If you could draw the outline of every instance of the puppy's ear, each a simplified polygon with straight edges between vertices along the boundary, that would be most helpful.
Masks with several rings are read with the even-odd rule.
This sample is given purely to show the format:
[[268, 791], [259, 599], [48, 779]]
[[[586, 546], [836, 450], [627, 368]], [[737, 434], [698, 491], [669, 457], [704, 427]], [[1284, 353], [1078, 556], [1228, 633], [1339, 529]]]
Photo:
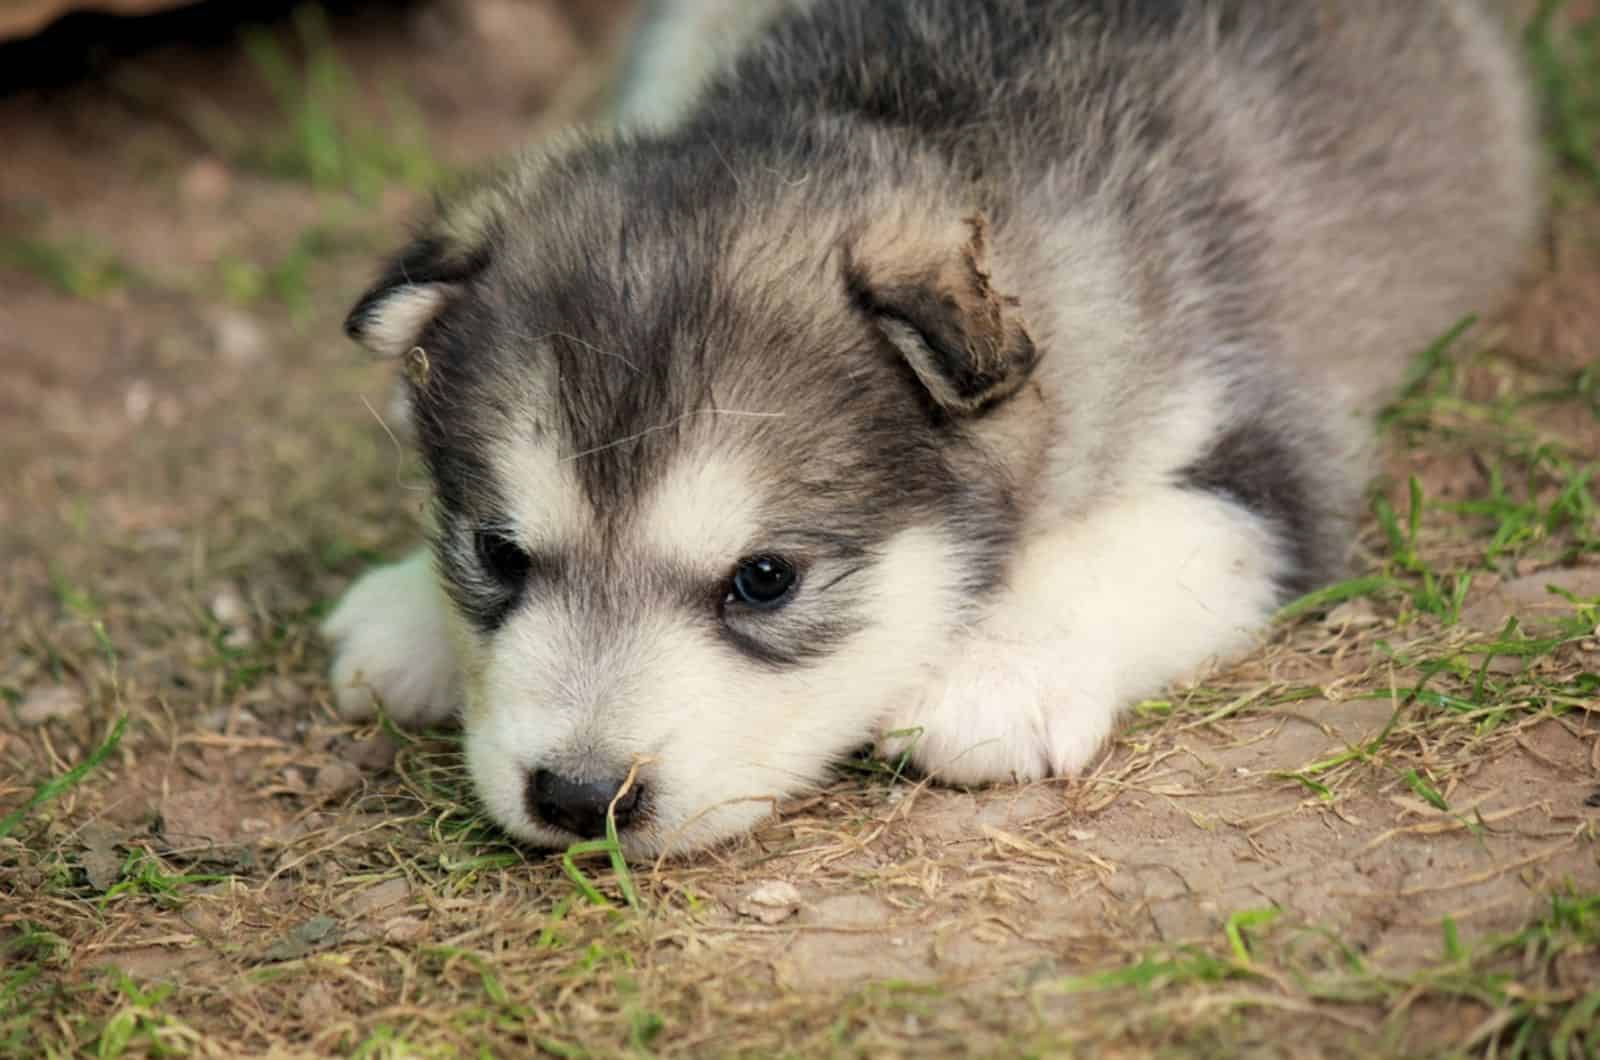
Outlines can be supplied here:
[[427, 328], [460, 292], [461, 285], [483, 269], [488, 263], [488, 237], [484, 224], [465, 226], [442, 212], [438, 218], [389, 263], [376, 283], [357, 302], [344, 321], [346, 334], [377, 357], [400, 357], [416, 346]]
[[1012, 395], [1027, 381], [1038, 359], [1016, 300], [994, 289], [990, 282], [986, 222], [974, 216], [929, 237], [924, 233], [907, 235], [895, 226], [872, 226], [858, 234], [846, 252], [846, 280], [853, 298], [905, 359], [938, 406], [951, 414], [970, 415], [988, 409]]

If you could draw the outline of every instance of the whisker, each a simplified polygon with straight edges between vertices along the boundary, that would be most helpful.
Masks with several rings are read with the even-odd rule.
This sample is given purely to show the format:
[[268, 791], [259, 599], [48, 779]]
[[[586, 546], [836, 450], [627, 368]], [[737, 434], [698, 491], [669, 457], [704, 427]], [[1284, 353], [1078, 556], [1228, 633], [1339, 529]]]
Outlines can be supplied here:
[[360, 395], [361, 402], [387, 435], [395, 449], [395, 461], [394, 474], [395, 484], [400, 488], [410, 492], [421, 493], [427, 492], [426, 487], [418, 484], [408, 484], [402, 480], [402, 469], [405, 453], [404, 447], [396, 434], [387, 423], [384, 418], [364, 395]]
[[733, 180], [737, 189], [742, 190], [742, 181], [739, 175], [731, 165], [714, 138], [707, 137], [707, 141]]
[[695, 416], [708, 414], [713, 415], [770, 419], [783, 418], [788, 414], [779, 412], [759, 412], [713, 409], [702, 409], [686, 413], [665, 424], [656, 425], [635, 433], [563, 458], [564, 463], [570, 462], [631, 443], [654, 434], [674, 429], [687, 420]]
[[621, 354], [603, 349], [587, 341], [569, 333], [558, 331], [550, 331], [539, 338], [557, 337], [562, 338], [579, 345], [597, 355], [617, 360], [626, 366], [636, 375], [641, 374], [641, 370], [633, 361]]

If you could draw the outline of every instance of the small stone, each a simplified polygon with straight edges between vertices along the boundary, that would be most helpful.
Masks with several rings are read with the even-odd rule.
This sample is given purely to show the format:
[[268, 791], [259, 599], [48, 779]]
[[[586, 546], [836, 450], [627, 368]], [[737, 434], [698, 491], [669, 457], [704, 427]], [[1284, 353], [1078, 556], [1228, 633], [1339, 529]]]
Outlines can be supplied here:
[[386, 770], [392, 766], [398, 754], [399, 746], [395, 739], [386, 732], [380, 730], [373, 736], [352, 745], [347, 753], [350, 762], [363, 769], [374, 771]]
[[309, 1026], [324, 1026], [345, 1017], [345, 1011], [341, 1006], [334, 991], [325, 983], [313, 983], [300, 994], [299, 1001], [300, 1014]]
[[209, 903], [189, 902], [182, 907], [179, 914], [181, 921], [196, 934], [204, 938], [213, 938], [223, 934], [225, 925], [222, 918]]
[[128, 387], [124, 396], [124, 406], [127, 417], [133, 424], [141, 424], [147, 420], [156, 400], [154, 388], [147, 380], [136, 379]]
[[1366, 598], [1357, 598], [1340, 603], [1326, 615], [1323, 622], [1324, 626], [1331, 629], [1362, 629], [1378, 625], [1381, 621], [1372, 602]]
[[[1561, 629], [1577, 610], [1566, 596], [1588, 599], [1600, 595], [1600, 577], [1591, 569], [1579, 567], [1567, 569], [1548, 569], [1504, 583], [1486, 593], [1474, 593], [1472, 600], [1462, 609], [1461, 622], [1465, 627], [1488, 633], [1497, 633], [1504, 628], [1508, 617], [1515, 616], [1524, 634], [1537, 637], [1550, 635]], [[1564, 592], [1551, 593], [1551, 586]]]
[[176, 396], [170, 395], [165, 395], [156, 402], [154, 409], [157, 420], [163, 426], [169, 428], [177, 426], [183, 418], [183, 406]]
[[387, 921], [383, 927], [383, 938], [387, 941], [401, 943], [410, 943], [421, 939], [426, 933], [427, 927], [425, 922], [416, 917], [402, 916]]
[[259, 728], [260, 721], [253, 712], [247, 708], [238, 706], [223, 706], [212, 709], [201, 716], [198, 723], [199, 727], [207, 731], [220, 733], [229, 731], [237, 733]]
[[368, 914], [403, 903], [411, 897], [411, 883], [403, 877], [389, 880], [356, 893], [349, 901], [347, 907], [350, 913], [358, 916]]
[[268, 352], [268, 343], [264, 330], [254, 316], [237, 310], [220, 310], [212, 319], [213, 340], [218, 353], [224, 360], [237, 365], [247, 365], [261, 361]]
[[788, 919], [799, 912], [802, 902], [801, 894], [793, 885], [785, 881], [767, 881], [757, 885], [738, 902], [737, 911], [740, 915], [752, 918], [769, 925], [776, 924]]
[[326, 916], [316, 916], [296, 926], [283, 937], [266, 949], [262, 955], [267, 961], [282, 961], [296, 959], [331, 946], [338, 942], [342, 934], [338, 921]]
[[255, 641], [248, 606], [235, 587], [228, 586], [217, 593], [210, 602], [210, 612], [224, 631], [223, 644], [231, 649], [243, 649]]
[[122, 830], [99, 824], [89, 824], [80, 830], [78, 837], [83, 846], [80, 862], [91, 885], [97, 892], [105, 893], [120, 880], [125, 858], [118, 846], [127, 838]]
[[225, 199], [230, 189], [232, 178], [227, 166], [216, 158], [203, 158], [190, 165], [180, 179], [180, 193], [185, 200], [193, 204], [216, 205]]
[[315, 791], [326, 800], [331, 800], [342, 796], [357, 788], [362, 783], [362, 774], [359, 768], [347, 762], [337, 761], [318, 768], [315, 783]]
[[17, 721], [24, 726], [36, 727], [54, 720], [66, 720], [81, 714], [85, 708], [83, 700], [72, 690], [64, 686], [53, 686], [35, 692], [24, 700], [17, 709]]

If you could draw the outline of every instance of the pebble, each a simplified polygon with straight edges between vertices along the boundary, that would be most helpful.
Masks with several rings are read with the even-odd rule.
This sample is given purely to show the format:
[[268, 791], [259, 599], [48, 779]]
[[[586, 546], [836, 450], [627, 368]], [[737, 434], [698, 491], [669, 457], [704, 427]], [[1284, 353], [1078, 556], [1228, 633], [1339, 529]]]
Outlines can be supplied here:
[[343, 796], [358, 787], [362, 781], [362, 770], [347, 762], [337, 761], [318, 768], [315, 780], [315, 790], [325, 801]]
[[426, 934], [427, 924], [417, 917], [403, 916], [387, 921], [383, 926], [383, 938], [387, 941], [399, 943], [408, 943], [417, 941]]
[[39, 726], [53, 720], [66, 720], [77, 716], [85, 710], [85, 703], [73, 690], [65, 686], [53, 686], [36, 691], [25, 699], [17, 709], [17, 720], [24, 726]]
[[738, 903], [737, 911], [740, 915], [752, 918], [769, 925], [776, 924], [788, 919], [799, 912], [803, 900], [797, 888], [785, 881], [774, 880], [761, 883], [746, 894]]
[[212, 320], [213, 340], [217, 351], [224, 360], [237, 365], [247, 365], [262, 361], [268, 352], [268, 342], [263, 328], [253, 315], [237, 310], [224, 309], [216, 312]]
[[224, 630], [223, 643], [227, 648], [240, 649], [250, 646], [254, 640], [248, 607], [236, 588], [229, 586], [219, 591], [210, 602], [210, 612]]

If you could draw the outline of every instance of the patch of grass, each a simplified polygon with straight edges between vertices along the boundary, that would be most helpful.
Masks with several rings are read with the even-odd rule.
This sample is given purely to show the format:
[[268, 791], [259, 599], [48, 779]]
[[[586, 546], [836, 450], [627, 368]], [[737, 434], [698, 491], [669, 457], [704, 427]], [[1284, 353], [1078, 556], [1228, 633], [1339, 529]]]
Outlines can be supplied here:
[[1597, 469], [1592, 465], [1579, 465], [1553, 452], [1539, 451], [1531, 459], [1533, 473], [1543, 473], [1560, 486], [1559, 494], [1545, 504], [1536, 497], [1518, 497], [1509, 489], [1501, 462], [1490, 465], [1487, 496], [1447, 505], [1451, 511], [1485, 521], [1494, 528], [1485, 548], [1484, 562], [1492, 567], [1537, 543], [1565, 531], [1572, 534], [1571, 555], [1600, 549], [1595, 522], [1596, 505], [1591, 486]]
[[1274, 906], [1260, 909], [1241, 911], [1231, 914], [1225, 923], [1225, 932], [1234, 960], [1244, 967], [1252, 963], [1251, 951], [1245, 937], [1252, 931], [1271, 924], [1281, 916], [1282, 911]]
[[80, 299], [97, 299], [134, 283], [135, 271], [110, 253], [85, 239], [53, 240], [35, 236], [25, 237], [8, 237], [0, 241], [0, 265], [30, 274], [61, 294]]
[[1391, 584], [1411, 583], [1411, 602], [1416, 611], [1434, 616], [1448, 626], [1458, 621], [1474, 576], [1469, 570], [1447, 575], [1439, 573], [1422, 555], [1418, 543], [1424, 508], [1423, 488], [1419, 479], [1413, 475], [1409, 481], [1410, 505], [1403, 529], [1392, 506], [1382, 494], [1375, 497], [1374, 510], [1378, 523], [1388, 540], [1390, 548], [1388, 568], [1399, 576], [1391, 579]]
[[[1546, 912], [1516, 933], [1484, 937], [1464, 945], [1453, 921], [1445, 922], [1442, 958], [1435, 966], [1406, 976], [1378, 977], [1380, 986], [1391, 996], [1413, 999], [1443, 999], [1468, 1002], [1485, 1010], [1486, 1017], [1464, 1047], [1510, 1058], [1595, 1056], [1600, 1050], [1600, 989], [1594, 978], [1575, 978], [1567, 968], [1587, 968], [1591, 974], [1600, 973], [1600, 892], [1570, 889], [1550, 895]], [[1404, 1015], [1402, 1008], [1391, 1019]]]
[[234, 641], [235, 629], [222, 623], [208, 612], [196, 617], [211, 655], [200, 664], [202, 669], [220, 673], [223, 677], [221, 691], [224, 696], [232, 697], [258, 687], [261, 682], [282, 668], [286, 654], [303, 641], [306, 629], [314, 627], [316, 620], [315, 608], [308, 608], [286, 614], [270, 616], [246, 640]]
[[1600, 16], [1592, 15], [1580, 21], [1562, 17], [1569, 4], [1567, 0], [1542, 0], [1526, 31], [1526, 50], [1546, 108], [1548, 136], [1552, 151], [1560, 162], [1590, 185], [1590, 193], [1600, 193], [1600, 110]]
[[79, 619], [91, 623], [97, 620], [102, 610], [89, 592], [72, 579], [57, 565], [51, 564], [49, 571], [50, 589], [62, 608]]
[[1370, 1045], [1385, 1039], [1404, 1055], [1408, 1019], [1418, 1010], [1437, 1003], [1476, 1010], [1453, 1055], [1486, 1055], [1512, 1058], [1589, 1057], [1600, 1048], [1600, 989], [1589, 975], [1600, 972], [1600, 893], [1569, 888], [1550, 895], [1546, 911], [1517, 932], [1464, 940], [1453, 918], [1441, 921], [1442, 953], [1417, 971], [1392, 971], [1363, 958], [1357, 949], [1323, 927], [1287, 923], [1276, 907], [1236, 913], [1226, 919], [1222, 941], [1153, 949], [1120, 969], [1049, 980], [1034, 987], [1037, 995], [1097, 995], [1106, 1010], [1124, 1014], [1123, 1030], [1153, 1029], [1184, 1010], [1184, 999], [1205, 1000], [1230, 981], [1251, 984], [1227, 994], [1229, 1007], [1265, 1014], [1280, 1010], [1301, 1013], [1306, 1021], [1324, 1020], [1369, 1028], [1363, 1037]]
[[206, 124], [223, 153], [269, 175], [310, 184], [320, 189], [346, 191], [369, 203], [390, 183], [421, 190], [437, 183], [443, 172], [430, 147], [420, 114], [395, 85], [386, 92], [384, 121], [367, 112], [358, 99], [354, 80], [332, 41], [324, 11], [314, 4], [298, 8], [293, 15], [299, 59], [274, 36], [260, 30], [246, 34], [244, 48], [279, 109], [282, 125], [275, 136], [245, 136], [219, 115], [209, 115]]
[[459, 731], [440, 731], [421, 736], [401, 730], [380, 713], [380, 724], [387, 736], [401, 746], [394, 767], [409, 791], [430, 815], [429, 841], [440, 848], [439, 865], [450, 875], [453, 887], [464, 889], [474, 885], [482, 875], [526, 864], [529, 858], [483, 812], [464, 762]]
[[121, 1000], [119, 1007], [106, 1022], [95, 1043], [95, 1057], [99, 1060], [114, 1060], [126, 1055], [149, 1056], [180, 1056], [189, 1054], [201, 1036], [180, 1020], [159, 1011], [160, 1006], [171, 997], [177, 987], [171, 983], [159, 983], [143, 989], [126, 975], [118, 977], [116, 991]]
[[15, 935], [0, 943], [0, 1055], [23, 1056], [33, 1045], [32, 1025], [51, 1006], [59, 990], [52, 977], [54, 972], [68, 961], [72, 948], [65, 938], [24, 919], [15, 925]]
[[267, 263], [236, 257], [225, 258], [218, 263], [216, 276], [222, 295], [235, 304], [246, 307], [268, 304], [283, 306], [295, 319], [306, 320], [314, 306], [316, 286], [315, 270], [319, 264], [356, 251], [366, 252], [373, 249], [370, 232], [359, 220], [337, 211], [333, 217], [303, 229], [289, 248], [275, 260]]
[[1132, 989], [1143, 995], [1153, 994], [1172, 987], [1219, 983], [1229, 979], [1249, 976], [1253, 974], [1247, 965], [1221, 957], [1203, 947], [1184, 946], [1155, 951], [1140, 957], [1135, 963], [1122, 968], [1061, 979], [1046, 987], [1044, 992], [1077, 993], [1100, 993]]
[[102, 911], [117, 900], [131, 896], [143, 896], [153, 899], [159, 904], [171, 907], [182, 905], [184, 889], [198, 885], [222, 882], [231, 877], [214, 874], [187, 874], [170, 872], [159, 858], [142, 848], [130, 851], [120, 870], [120, 878], [101, 897], [97, 903]]
[[22, 806], [0, 820], [0, 839], [8, 836], [37, 808], [57, 798], [76, 787], [114, 752], [122, 740], [128, 719], [127, 715], [122, 715], [116, 721], [103, 741], [82, 762], [40, 786]]
[[[1568, 600], [1573, 606], [1572, 614], [1551, 620], [1552, 633], [1536, 637], [1525, 636], [1514, 615], [1496, 635], [1391, 653], [1396, 665], [1419, 670], [1422, 679], [1405, 693], [1407, 706], [1414, 704], [1461, 719], [1475, 721], [1475, 735], [1483, 737], [1514, 716], [1549, 710], [1558, 716], [1585, 703], [1584, 697], [1600, 686], [1600, 677], [1587, 671], [1562, 667], [1542, 668], [1533, 664], [1552, 659], [1564, 648], [1580, 646], [1593, 636], [1600, 616], [1600, 608], [1595, 601]], [[1514, 659], [1523, 664], [1507, 671], [1490, 667], [1496, 659]], [[1442, 683], [1444, 688], [1427, 686]]]
[[1337, 605], [1351, 600], [1369, 597], [1391, 587], [1394, 581], [1386, 575], [1367, 575], [1348, 580], [1313, 591], [1284, 606], [1278, 613], [1277, 618], [1284, 621], [1291, 620], [1310, 614], [1326, 611]]
[[[1536, 556], [1547, 565], [1567, 564], [1600, 550], [1600, 509], [1594, 485], [1600, 466], [1594, 452], [1544, 430], [1541, 419], [1553, 405], [1586, 404], [1600, 423], [1600, 404], [1593, 401], [1595, 366], [1557, 380], [1522, 367], [1490, 350], [1461, 356], [1459, 327], [1424, 352], [1405, 394], [1384, 412], [1384, 428], [1410, 446], [1461, 454], [1481, 472], [1486, 488], [1463, 500], [1428, 500], [1419, 477], [1412, 475], [1407, 484], [1408, 499], [1403, 514], [1380, 492], [1374, 495], [1373, 510], [1388, 550], [1382, 572], [1327, 590], [1329, 600], [1314, 595], [1286, 609], [1291, 618], [1352, 595], [1380, 595], [1389, 589], [1405, 593], [1412, 614], [1429, 616], [1448, 626], [1458, 621], [1475, 577], [1482, 574], [1509, 575], [1524, 557]], [[1487, 399], [1470, 397], [1470, 379], [1487, 371], [1503, 379], [1521, 377], [1517, 386], [1498, 386]], [[1445, 516], [1442, 531], [1424, 532], [1424, 515]]]

